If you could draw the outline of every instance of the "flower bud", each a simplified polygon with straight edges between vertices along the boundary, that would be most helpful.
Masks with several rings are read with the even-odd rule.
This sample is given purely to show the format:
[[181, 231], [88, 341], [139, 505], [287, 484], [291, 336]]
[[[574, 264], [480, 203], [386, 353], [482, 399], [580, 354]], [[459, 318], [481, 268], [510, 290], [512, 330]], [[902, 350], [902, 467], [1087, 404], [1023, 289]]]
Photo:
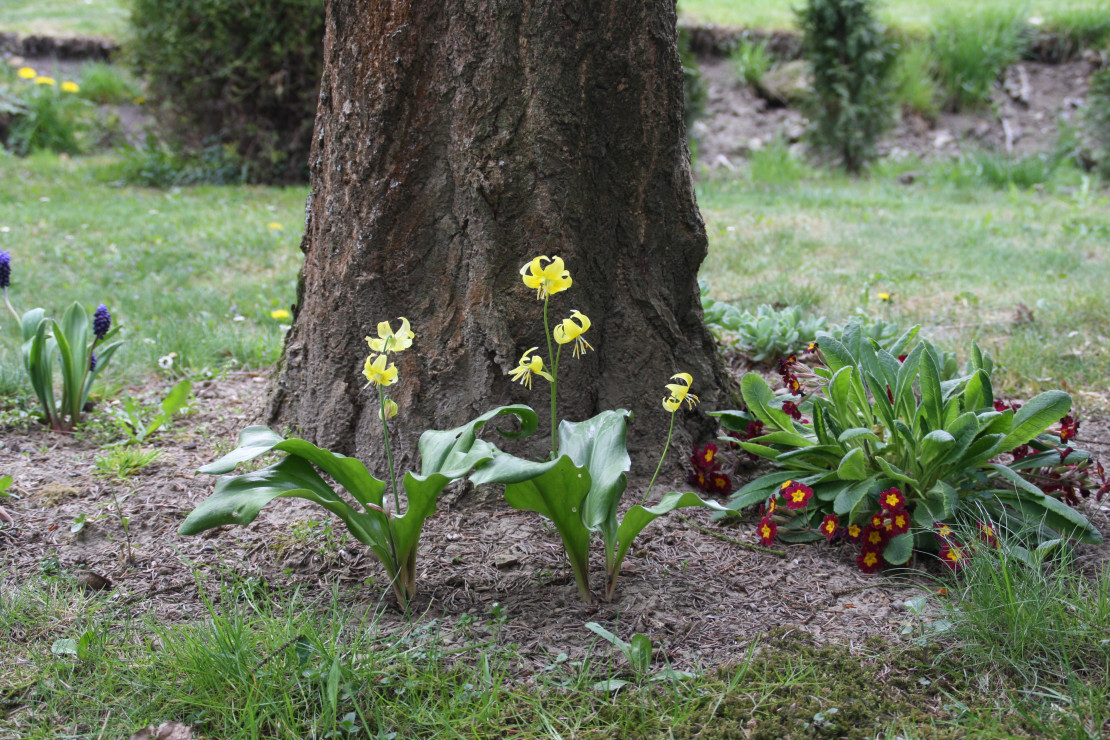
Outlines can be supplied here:
[[383, 409], [379, 408], [379, 418], [383, 421], [390, 419], [397, 415], [399, 411], [398, 403], [387, 397], [384, 402], [384, 418], [383, 415]]

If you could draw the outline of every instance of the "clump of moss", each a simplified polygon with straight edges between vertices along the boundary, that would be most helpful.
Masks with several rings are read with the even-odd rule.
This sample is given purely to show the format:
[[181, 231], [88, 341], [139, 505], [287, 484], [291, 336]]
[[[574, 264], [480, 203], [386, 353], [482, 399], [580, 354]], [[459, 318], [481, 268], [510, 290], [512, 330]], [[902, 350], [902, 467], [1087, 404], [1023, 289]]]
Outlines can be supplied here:
[[[695, 712], [673, 728], [673, 738], [776, 740], [793, 737], [864, 739], [882, 735], [891, 728], [912, 727], [917, 738], [967, 738], [971, 729], [960, 720], [968, 706], [980, 706], [983, 711], [971, 713], [975, 724], [986, 719], [991, 730], [1018, 737], [1031, 735], [1018, 715], [1001, 716], [994, 699], [970, 684], [953, 657], [936, 655], [928, 648], [893, 645], [880, 639], [869, 641], [860, 652], [841, 646], [816, 643], [809, 635], [796, 633], [770, 635], [749, 663], [722, 670], [720, 678], [726, 682], [742, 672], [735, 689], [727, 693], [711, 714]], [[961, 697], [958, 707], [951, 696]]]

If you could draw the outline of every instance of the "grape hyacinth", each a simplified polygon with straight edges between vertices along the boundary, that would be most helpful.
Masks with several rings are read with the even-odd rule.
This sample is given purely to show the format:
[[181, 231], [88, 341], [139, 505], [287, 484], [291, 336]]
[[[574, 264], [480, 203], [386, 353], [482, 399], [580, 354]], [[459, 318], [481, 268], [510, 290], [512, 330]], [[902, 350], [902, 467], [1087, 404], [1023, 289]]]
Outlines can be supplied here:
[[10, 252], [5, 250], [0, 250], [0, 290], [3, 294], [5, 304], [18, 323], [20, 319], [18, 312], [12, 306], [7, 294], [7, 290], [10, 285], [11, 279], [11, 259]]
[[97, 362], [97, 358], [95, 353], [90, 353], [89, 362], [89, 372], [93, 372], [96, 370]]
[[95, 335], [98, 340], [103, 340], [109, 331], [111, 324], [111, 316], [106, 305], [100, 304], [94, 313], [93, 322], [93, 330]]

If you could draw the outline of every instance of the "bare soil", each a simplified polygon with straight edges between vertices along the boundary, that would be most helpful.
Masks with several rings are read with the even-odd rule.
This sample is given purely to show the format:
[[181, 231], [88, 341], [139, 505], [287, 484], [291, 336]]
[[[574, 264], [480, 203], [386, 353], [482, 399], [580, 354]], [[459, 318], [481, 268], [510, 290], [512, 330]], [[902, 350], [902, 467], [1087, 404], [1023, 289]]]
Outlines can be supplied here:
[[[550, 664], [560, 652], [579, 659], [597, 639], [583, 627], [588, 620], [602, 622], [623, 637], [642, 631], [661, 646], [675, 668], [702, 668], [739, 659], [744, 646], [775, 627], [802, 631], [821, 641], [856, 644], [872, 635], [895, 636], [911, 618], [901, 605], [906, 599], [943, 585], [944, 574], [929, 565], [894, 575], [865, 575], [855, 567], [855, 549], [845, 544], [779, 545], [786, 557], [746, 549], [695, 528], [692, 523], [723, 536], [755, 544], [754, 520], [726, 529], [710, 523], [706, 514], [685, 509], [691, 524], [673, 516], [658, 520], [641, 535], [626, 561], [614, 603], [582, 604], [554, 529], [538, 516], [508, 509], [497, 490], [449, 489], [424, 532], [419, 560], [418, 621], [439, 618], [446, 634], [466, 614], [485, 624], [495, 602], [503, 608], [502, 639], [519, 645], [525, 675]], [[93, 442], [37, 429], [0, 435], [0, 474], [12, 474], [14, 498], [4, 502], [15, 523], [0, 527], [0, 584], [10, 589], [54, 565], [109, 605], [176, 624], [205, 619], [201, 588], [212, 595], [229, 576], [324, 596], [335, 586], [352, 607], [381, 609], [384, 570], [335, 520], [331, 531], [305, 522], [329, 520], [327, 512], [299, 499], [273, 503], [248, 527], [218, 529], [197, 537], [180, 537], [175, 530], [190, 510], [212, 492], [214, 478], [193, 471], [233, 447], [239, 429], [259, 419], [269, 382], [266, 374], [236, 374], [197, 385], [194, 410], [151, 448], [162, 452], [157, 462], [124, 481], [98, 476], [93, 461], [105, 451]], [[1110, 436], [1104, 421], [1086, 418], [1080, 433], [1084, 446], [1105, 453]], [[1110, 539], [1110, 503], [1086, 502], [1083, 510]], [[405, 629], [406, 617], [387, 605], [381, 612], [380, 630]], [[1092, 569], [1106, 559], [1106, 547], [1080, 547], [1080, 558]], [[125, 533], [115, 512], [114, 496], [130, 522], [130, 561]], [[76, 518], [84, 513], [87, 524], [78, 534], [69, 531]], [[167, 389], [144, 389], [153, 400]], [[591, 577], [600, 585], [604, 574], [596, 568]]]
[[[941, 113], [932, 121], [910, 113], [902, 116], [880, 146], [881, 153], [897, 158], [915, 155], [922, 157], [952, 157], [968, 149], [982, 148], [1022, 155], [1048, 151], [1055, 145], [1062, 123], [1074, 124], [1076, 111], [1083, 105], [1091, 73], [1097, 70], [1102, 59], [1095, 54], [1086, 59], [1058, 64], [1025, 61], [1008, 69], [994, 91], [991, 104], [976, 112]], [[697, 139], [699, 162], [711, 169], [733, 170], [750, 154], [780, 137], [787, 143], [799, 146], [807, 121], [799, 109], [773, 106], [737, 77], [729, 59], [717, 56], [700, 57], [698, 64], [708, 86], [707, 115], [692, 125], [691, 133]]]

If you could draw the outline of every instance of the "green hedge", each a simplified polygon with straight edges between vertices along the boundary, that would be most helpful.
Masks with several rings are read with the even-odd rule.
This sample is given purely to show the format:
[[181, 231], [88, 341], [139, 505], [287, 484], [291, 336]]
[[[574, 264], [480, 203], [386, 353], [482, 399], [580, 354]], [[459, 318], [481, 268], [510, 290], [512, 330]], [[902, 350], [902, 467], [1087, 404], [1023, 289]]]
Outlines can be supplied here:
[[177, 143], [198, 150], [218, 145], [230, 149], [242, 162], [242, 180], [254, 182], [294, 182], [307, 180], [307, 165], [322, 67], [324, 8], [322, 0], [134, 0], [131, 16], [130, 58], [136, 71], [147, 79], [150, 102], [157, 106]]

